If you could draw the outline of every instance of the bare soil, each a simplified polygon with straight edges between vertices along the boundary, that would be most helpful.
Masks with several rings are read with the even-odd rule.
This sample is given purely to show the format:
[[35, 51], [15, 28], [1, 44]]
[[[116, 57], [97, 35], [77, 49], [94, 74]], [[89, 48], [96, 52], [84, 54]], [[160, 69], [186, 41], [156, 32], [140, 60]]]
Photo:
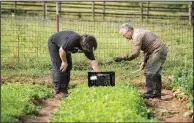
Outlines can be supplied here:
[[56, 112], [60, 105], [61, 101], [57, 99], [53, 98], [54, 99], [49, 99], [44, 102], [45, 103], [39, 104], [35, 104], [41, 106], [41, 109], [38, 116], [34, 117], [27, 117], [22, 119], [22, 122], [25, 123], [40, 122], [49, 122], [50, 118], [51, 118], [53, 113]]
[[[145, 99], [145, 102], [148, 107], [152, 109], [154, 116], [161, 121], [166, 122], [188, 122], [193, 122], [193, 111], [189, 111], [189, 110], [186, 105], [188, 101], [188, 97], [185, 95], [180, 94], [176, 93], [170, 89], [163, 87], [161, 99]], [[144, 93], [146, 90], [145, 85], [144, 78], [133, 79], [133, 84], [137, 87], [140, 93]], [[164, 78], [164, 80], [162, 81], [167, 82], [164, 84], [171, 82], [167, 79], [169, 78]], [[184, 116], [186, 112], [190, 112], [192, 114], [188, 116]]]

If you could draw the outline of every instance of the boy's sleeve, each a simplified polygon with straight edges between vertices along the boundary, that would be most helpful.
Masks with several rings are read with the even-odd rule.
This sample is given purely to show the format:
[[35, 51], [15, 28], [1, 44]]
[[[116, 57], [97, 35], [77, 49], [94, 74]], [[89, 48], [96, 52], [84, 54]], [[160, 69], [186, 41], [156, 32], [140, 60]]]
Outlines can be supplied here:
[[95, 60], [94, 53], [92, 52], [84, 52], [85, 56], [90, 60]]
[[78, 39], [79, 40], [81, 37], [79, 35], [75, 34], [70, 34], [66, 39], [65, 45], [64, 43], [62, 47], [64, 49], [62, 50], [69, 51], [73, 50], [76, 45]]

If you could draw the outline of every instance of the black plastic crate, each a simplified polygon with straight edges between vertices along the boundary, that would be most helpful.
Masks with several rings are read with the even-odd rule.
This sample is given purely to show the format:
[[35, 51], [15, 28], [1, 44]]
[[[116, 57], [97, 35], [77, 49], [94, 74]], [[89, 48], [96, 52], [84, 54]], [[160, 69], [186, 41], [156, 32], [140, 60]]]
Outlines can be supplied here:
[[88, 72], [88, 85], [89, 87], [94, 86], [115, 86], [115, 72]]

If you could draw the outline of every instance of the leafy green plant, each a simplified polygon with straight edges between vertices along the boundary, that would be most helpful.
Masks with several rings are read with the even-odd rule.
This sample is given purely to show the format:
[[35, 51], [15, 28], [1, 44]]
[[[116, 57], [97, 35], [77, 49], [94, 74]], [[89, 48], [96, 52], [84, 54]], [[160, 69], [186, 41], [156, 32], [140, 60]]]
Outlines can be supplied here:
[[173, 74], [173, 84], [174, 88], [179, 88], [189, 96], [189, 100], [190, 100], [188, 105], [189, 105], [190, 108], [194, 107], [193, 106], [193, 88], [194, 90], [193, 85], [193, 71], [192, 67], [181, 67], [175, 70], [177, 71]]
[[51, 121], [54, 122], [128, 122], [149, 121], [153, 121], [148, 119], [147, 119], [150, 115], [150, 111], [146, 108], [142, 98], [140, 96], [132, 86], [126, 86], [125, 84], [121, 84], [114, 87], [90, 87], [90, 88], [85, 84], [81, 84], [76, 87], [72, 92], [70, 96], [63, 101], [60, 108], [54, 115]]
[[193, 90], [193, 69], [191, 68], [185, 68], [181, 67], [181, 68], [176, 69], [176, 71], [173, 75], [173, 84], [176, 88], [177, 87], [181, 88], [184, 92], [188, 94], [192, 94]]
[[52, 90], [42, 85], [23, 84], [6, 84], [8, 85], [4, 85], [0, 88], [2, 88], [1, 99], [1, 113], [2, 113], [1, 117], [1, 121], [4, 122], [19, 122], [19, 120], [18, 119], [26, 115], [33, 114], [37, 114], [40, 108], [40, 107], [33, 104], [32, 100], [44, 100], [47, 98], [52, 97]]

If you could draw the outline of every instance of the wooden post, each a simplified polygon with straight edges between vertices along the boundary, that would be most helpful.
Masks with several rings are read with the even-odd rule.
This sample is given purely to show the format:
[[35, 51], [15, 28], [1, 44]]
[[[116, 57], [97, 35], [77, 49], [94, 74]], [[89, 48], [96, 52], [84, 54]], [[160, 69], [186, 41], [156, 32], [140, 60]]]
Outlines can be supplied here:
[[105, 9], [106, 3], [107, 2], [103, 1], [103, 21], [105, 18]]
[[191, 12], [192, 20], [192, 25], [194, 29], [194, 1], [192, 1], [192, 5], [191, 8], [192, 6], [191, 10], [192, 8]]
[[147, 8], [146, 19], [148, 22], [149, 14], [149, 2], [150, 4], [149, 0], [147, 3]]
[[193, 26], [194, 26], [194, 2], [192, 1], [193, 2], [189, 3], [188, 8], [189, 6], [188, 10], [189, 8], [189, 24]]
[[19, 28], [22, 28], [18, 25], [19, 32], [17, 34], [17, 58], [18, 64], [20, 61], [20, 33], [21, 29]]
[[59, 32], [59, 2], [56, 2], [56, 32]]
[[143, 20], [143, 5], [141, 1], [140, 4], [140, 19]]
[[59, 1], [59, 15], [61, 15], [61, 1]]
[[192, 25], [192, 3], [189, 3], [188, 5], [188, 9], [189, 21], [189, 25]]
[[92, 5], [92, 18], [94, 22], [95, 19], [95, 4], [93, 0]]
[[14, 14], [16, 11], [17, 2], [15, 0], [14, 5]]
[[14, 15], [12, 12], [12, 16], [14, 16], [16, 13], [16, 9], [17, 3], [18, 2], [14, 1]]
[[[1, 0], [0, 2], [0, 10], [1, 8]], [[1, 16], [1, 11], [0, 13], [0, 18]], [[1, 20], [0, 23], [1, 25]], [[1, 36], [0, 39], [1, 41]], [[1, 32], [1, 34], [2, 34], [2, 33]], [[1, 51], [0, 50], [0, 52], [1, 52]]]
[[[1, 75], [0, 77], [0, 85], [2, 86], [3, 83], [2, 82]], [[0, 60], [0, 68], [2, 68], [1, 65], [2, 61], [1, 63], [2, 60]], [[0, 11], [1, 9], [1, 0], [0, 2]], [[2, 39], [0, 35], [0, 39], [2, 42], [1, 38]], [[0, 18], [1, 16], [1, 11], [0, 13]], [[3, 53], [1, 51], [0, 49], [0, 53]], [[1, 25], [1, 21], [0, 19], [0, 23]], [[2, 35], [2, 32], [1, 33]], [[2, 45], [1, 44], [1, 46], [2, 46]]]
[[47, 14], [47, 3], [48, 2], [44, 1], [43, 6], [43, 12], [44, 20], [46, 18]]
[[45, 13], [47, 18], [48, 14], [48, 3], [46, 1], [45, 6], [45, 12], [47, 13]]
[[[191, 5], [192, 9], [191, 7], [192, 11], [191, 9], [192, 13], [192, 33], [193, 43], [194, 41], [194, 2], [192, 0], [192, 7]], [[193, 51], [194, 53], [194, 48]], [[194, 58], [193, 61], [194, 63]]]
[[[192, 6], [191, 11], [191, 15], [192, 17], [191, 16], [192, 20], [191, 18], [192, 23], [191, 21], [192, 27], [192, 31], [193, 43], [194, 41], [194, 3], [193, 0], [191, 4], [192, 4], [191, 8]], [[194, 49], [193, 50], [194, 52]], [[194, 61], [194, 60], [193, 59], [193, 61]]]

